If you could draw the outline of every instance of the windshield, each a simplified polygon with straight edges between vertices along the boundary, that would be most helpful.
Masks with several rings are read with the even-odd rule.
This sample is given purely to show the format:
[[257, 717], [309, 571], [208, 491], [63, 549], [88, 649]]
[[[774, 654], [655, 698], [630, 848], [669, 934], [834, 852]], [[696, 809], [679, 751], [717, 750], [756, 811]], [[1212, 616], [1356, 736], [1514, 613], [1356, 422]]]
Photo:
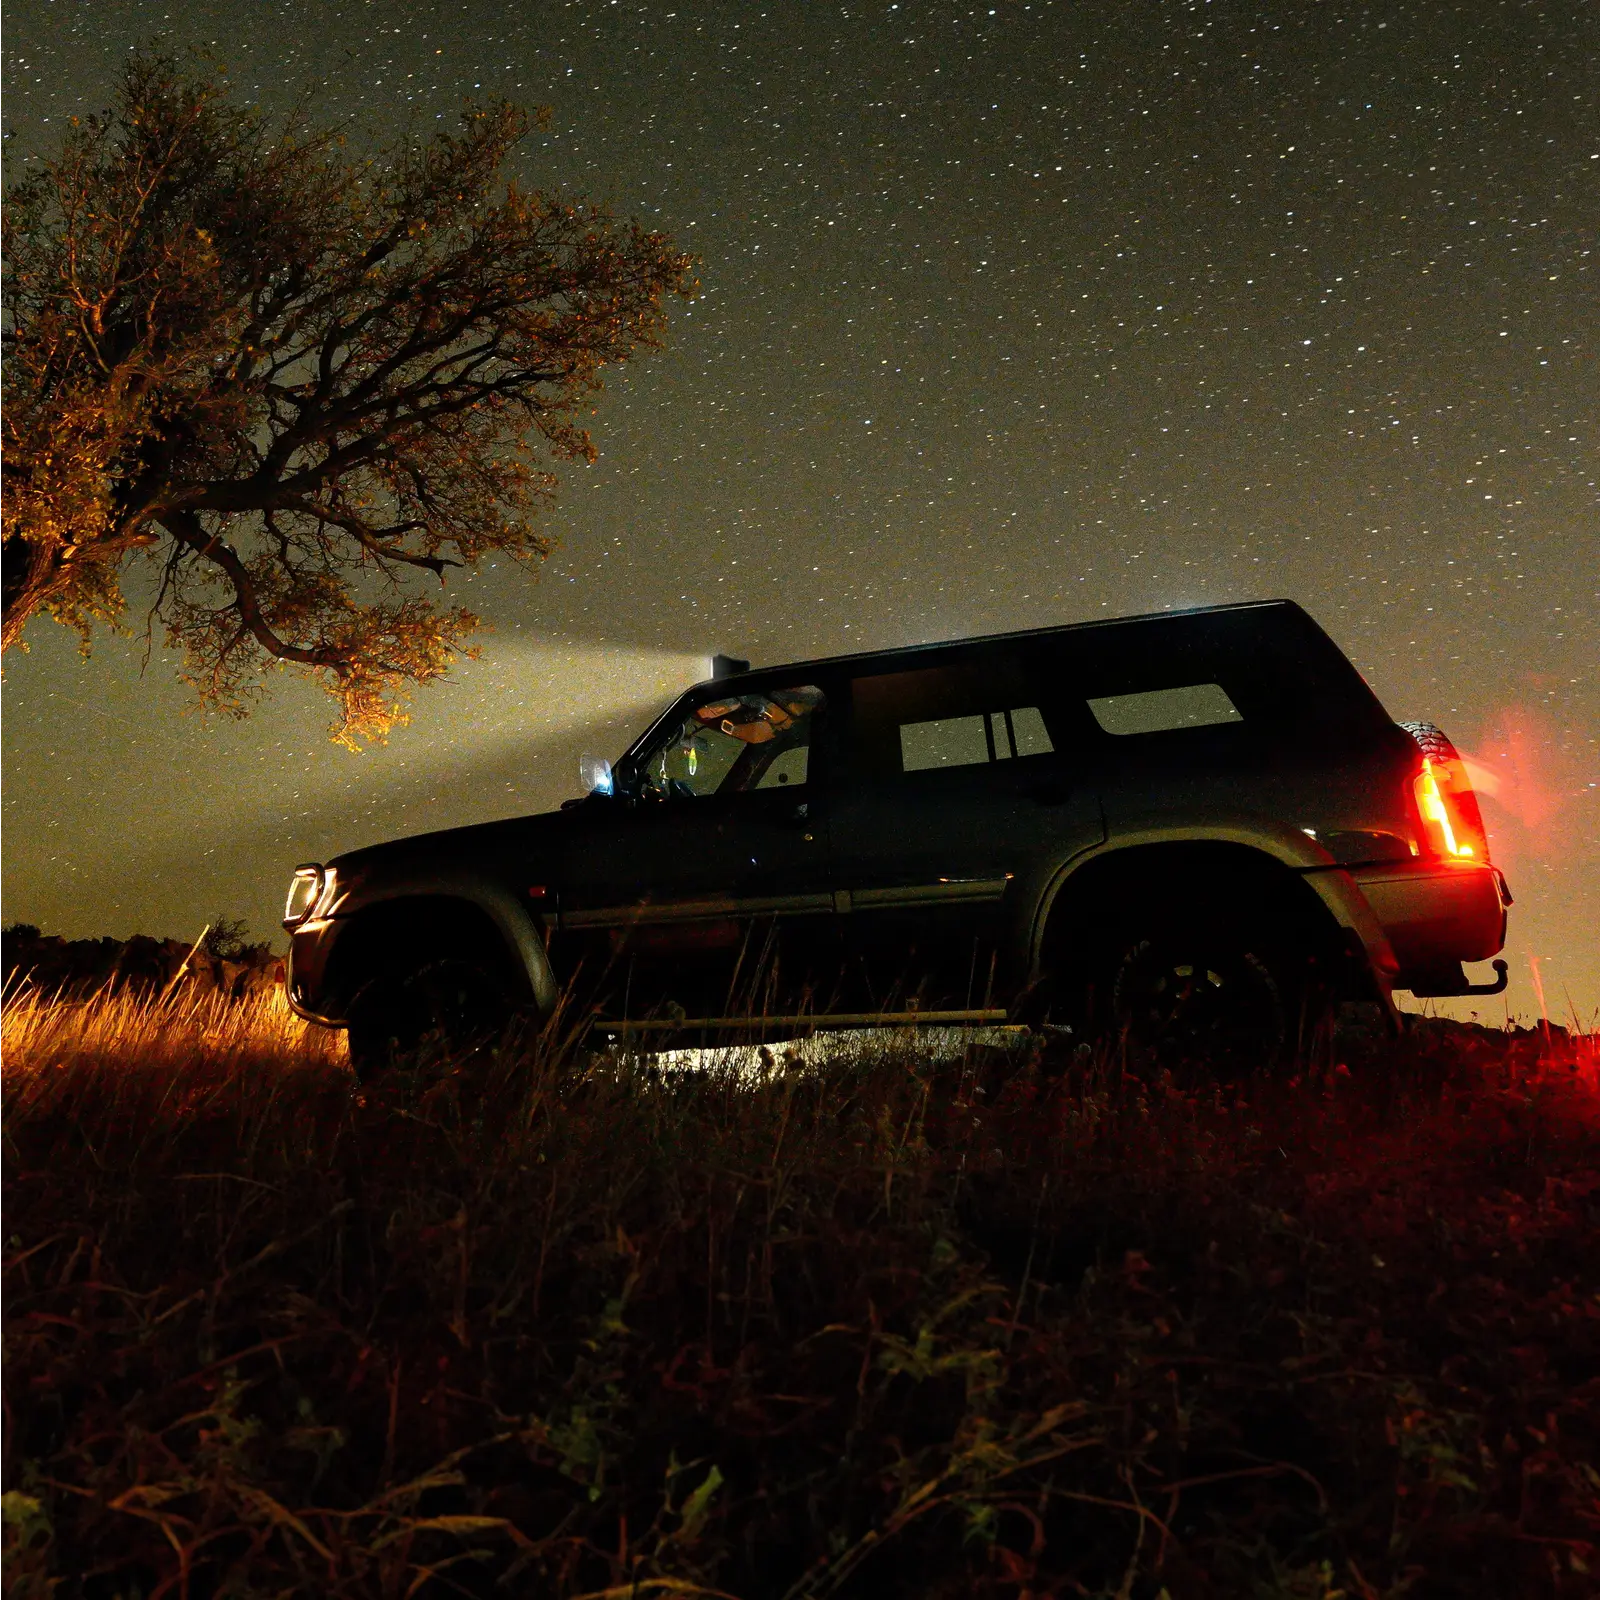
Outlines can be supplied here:
[[806, 781], [813, 725], [825, 698], [820, 688], [808, 685], [732, 695], [714, 695], [693, 706], [641, 755], [636, 765], [638, 792], [645, 798], [684, 799], [759, 789], [802, 786]]

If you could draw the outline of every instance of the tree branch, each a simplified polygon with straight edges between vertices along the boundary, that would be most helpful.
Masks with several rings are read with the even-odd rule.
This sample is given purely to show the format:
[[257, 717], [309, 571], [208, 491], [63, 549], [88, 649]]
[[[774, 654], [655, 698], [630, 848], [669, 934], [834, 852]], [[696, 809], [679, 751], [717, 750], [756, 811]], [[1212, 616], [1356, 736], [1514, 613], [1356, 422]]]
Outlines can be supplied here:
[[293, 645], [279, 637], [267, 623], [261, 611], [256, 586], [240, 556], [219, 536], [208, 534], [197, 513], [185, 509], [164, 513], [160, 522], [176, 541], [219, 568], [229, 580], [234, 596], [232, 610], [236, 610], [243, 625], [266, 653], [276, 658], [310, 666], [341, 670], [347, 663], [346, 653], [334, 648], [307, 649]]

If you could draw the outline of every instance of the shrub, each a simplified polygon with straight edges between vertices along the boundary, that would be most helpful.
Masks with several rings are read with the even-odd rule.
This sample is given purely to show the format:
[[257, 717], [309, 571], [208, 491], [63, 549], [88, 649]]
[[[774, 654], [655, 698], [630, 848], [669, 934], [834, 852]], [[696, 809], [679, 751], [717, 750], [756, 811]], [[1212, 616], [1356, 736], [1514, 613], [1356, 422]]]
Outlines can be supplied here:
[[1325, 1077], [1202, 1095], [1123, 1078], [1115, 1066], [891, 1034], [722, 1058], [695, 1073], [624, 1055], [585, 1056], [555, 1028], [472, 1067], [426, 1061], [357, 1093], [326, 1035], [304, 1033], [275, 998], [244, 1010], [16, 1007], [7, 1016], [7, 1567], [16, 1593], [731, 1595], [1457, 1596], [1586, 1593], [1596, 1538], [1596, 1067], [1592, 1040], [1423, 1026], [1402, 1047], [1372, 1043]]

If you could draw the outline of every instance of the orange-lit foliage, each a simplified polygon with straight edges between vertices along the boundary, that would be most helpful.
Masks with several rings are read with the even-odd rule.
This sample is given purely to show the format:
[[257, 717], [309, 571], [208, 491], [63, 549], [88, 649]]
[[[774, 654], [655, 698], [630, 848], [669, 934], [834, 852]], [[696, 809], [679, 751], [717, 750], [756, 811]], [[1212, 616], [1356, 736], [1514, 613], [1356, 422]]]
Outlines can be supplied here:
[[688, 261], [666, 238], [593, 207], [500, 182], [499, 171], [531, 126], [529, 116], [504, 102], [467, 107], [460, 129], [352, 160], [336, 132], [269, 120], [228, 101], [224, 83], [136, 54], [107, 113], [68, 125], [59, 153], [30, 168], [5, 198], [4, 647], [41, 611], [83, 632], [122, 613], [122, 568], [143, 553], [160, 579], [156, 609], [203, 702], [238, 713], [280, 662], [308, 671], [337, 700], [342, 741], [379, 737], [400, 716], [403, 692], [442, 673], [476, 619], [459, 607], [441, 608], [409, 582], [497, 556], [534, 563], [549, 546], [533, 525], [556, 486], [548, 464], [593, 455], [582, 418], [608, 368], [661, 341], [667, 297], [688, 291]]
[[975, 1047], [942, 1059], [903, 1035], [674, 1077], [628, 1059], [581, 1060], [552, 1035], [470, 1073], [425, 1063], [359, 1095], [334, 1060], [307, 1055], [282, 1015], [265, 1006], [230, 1034], [215, 1011], [157, 1028], [28, 1004], [7, 1030], [7, 1572], [14, 1594], [93, 1569], [109, 1593], [1008, 1596], [1036, 1595], [1574, 1597], [1590, 1593], [1600, 1534], [1592, 1463], [1600, 1457], [1595, 1216], [1600, 1106], [1594, 1039], [1421, 1022], [1403, 1045], [1347, 1029], [1337, 1063], [1302, 1080], [1188, 1093], [1123, 1077], [1115, 1061], [1027, 1059]]

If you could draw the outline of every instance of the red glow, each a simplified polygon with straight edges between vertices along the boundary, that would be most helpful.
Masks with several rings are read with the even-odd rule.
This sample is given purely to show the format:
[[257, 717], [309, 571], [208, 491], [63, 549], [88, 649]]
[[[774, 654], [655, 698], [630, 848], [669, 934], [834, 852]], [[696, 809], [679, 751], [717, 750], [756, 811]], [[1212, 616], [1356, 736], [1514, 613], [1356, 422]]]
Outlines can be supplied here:
[[1593, 730], [1557, 724], [1546, 714], [1530, 706], [1513, 704], [1497, 712], [1465, 755], [1464, 766], [1479, 794], [1484, 797], [1495, 831], [1495, 858], [1508, 868], [1530, 858], [1562, 861], [1567, 865], [1594, 858], [1593, 805], [1600, 791], [1587, 781], [1585, 754]]

